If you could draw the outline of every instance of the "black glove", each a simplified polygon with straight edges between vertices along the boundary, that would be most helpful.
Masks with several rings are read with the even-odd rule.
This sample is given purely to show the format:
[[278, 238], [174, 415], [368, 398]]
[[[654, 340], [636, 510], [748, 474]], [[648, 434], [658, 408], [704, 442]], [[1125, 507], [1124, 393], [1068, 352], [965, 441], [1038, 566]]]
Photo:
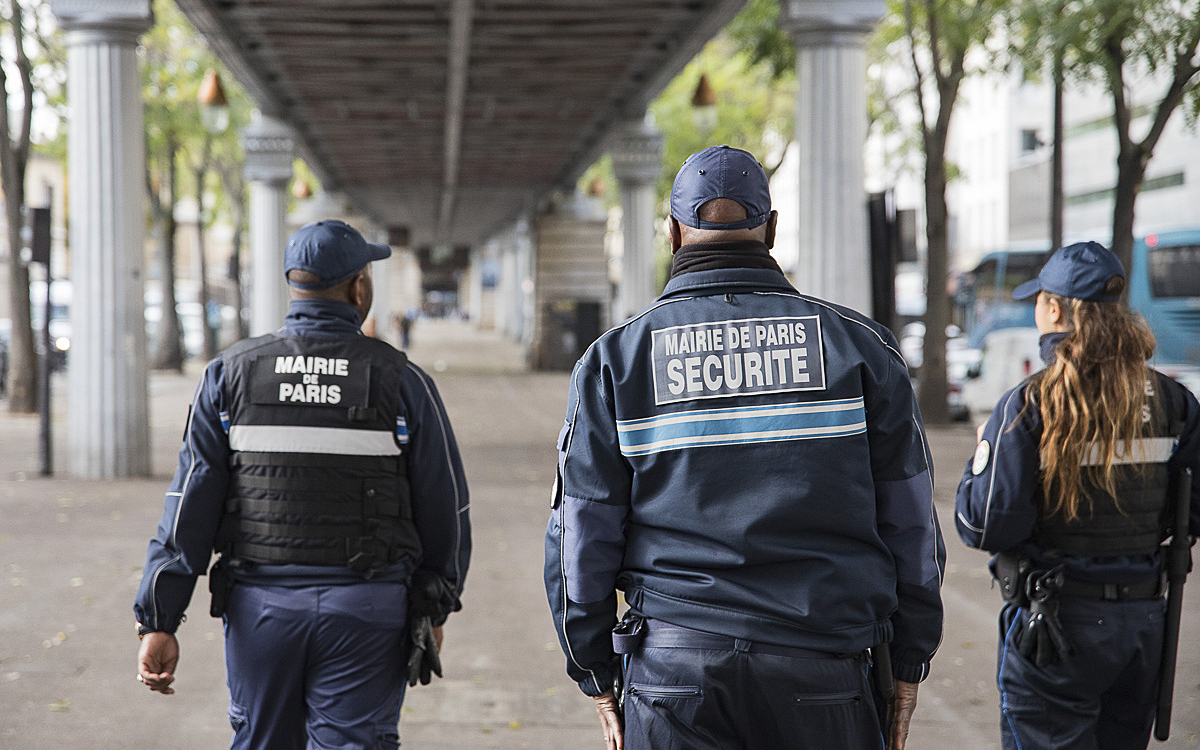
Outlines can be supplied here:
[[429, 684], [432, 679], [431, 674], [435, 674], [440, 678], [443, 674], [440, 658], [433, 633], [433, 628], [429, 616], [421, 616], [410, 619], [410, 637], [412, 644], [412, 651], [407, 665], [408, 683], [410, 687], [416, 685], [418, 681], [423, 685]]
[[410, 584], [409, 591], [411, 618], [429, 617], [435, 624], [441, 624], [449, 614], [461, 610], [461, 604], [450, 582], [440, 575], [428, 571], [418, 570], [413, 574]]

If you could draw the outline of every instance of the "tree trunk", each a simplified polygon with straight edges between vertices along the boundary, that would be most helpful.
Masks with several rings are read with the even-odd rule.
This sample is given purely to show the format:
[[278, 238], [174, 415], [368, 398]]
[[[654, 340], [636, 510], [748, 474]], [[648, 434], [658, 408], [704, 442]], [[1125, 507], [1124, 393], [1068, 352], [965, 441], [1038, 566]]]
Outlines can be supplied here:
[[945, 329], [949, 322], [949, 303], [946, 288], [948, 269], [948, 213], [946, 197], [945, 137], [932, 132], [926, 139], [927, 146], [924, 178], [926, 209], [927, 268], [925, 326], [923, 345], [923, 363], [920, 369], [920, 386], [918, 403], [925, 424], [946, 424], [949, 420]]
[[37, 407], [37, 359], [31, 322], [29, 269], [21, 262], [21, 229], [22, 225], [20, 191], [15, 194], [6, 191], [6, 213], [9, 224], [8, 237], [10, 251], [9, 258], [9, 290], [12, 326], [12, 336], [9, 355], [9, 368], [8, 407], [11, 412], [24, 413], [34, 412]]
[[197, 238], [198, 272], [200, 284], [199, 296], [200, 300], [203, 337], [203, 354], [206, 362], [216, 357], [216, 332], [210, 324], [208, 312], [210, 297], [205, 246], [204, 211], [204, 188], [211, 141], [207, 135], [200, 167], [195, 170], [197, 217]]
[[1063, 52], [1060, 48], [1056, 53], [1053, 62], [1053, 138], [1051, 168], [1051, 187], [1050, 228], [1051, 250], [1064, 246], [1064, 236], [1064, 118], [1063, 63], [1062, 56]]
[[160, 243], [162, 296], [161, 303], [162, 314], [160, 322], [158, 342], [152, 364], [153, 369], [182, 371], [184, 359], [179, 320], [176, 308], [175, 279], [175, 239], [177, 227], [174, 213], [177, 196], [177, 181], [176, 158], [178, 147], [177, 141], [172, 137], [168, 137], [166, 149], [167, 183], [167, 200], [162, 206], [159, 218], [161, 225]]
[[[1142, 157], [1141, 148], [1132, 144], [1127, 148], [1123, 148], [1117, 159], [1118, 173], [1114, 199], [1112, 250], [1125, 267], [1127, 275], [1131, 273], [1132, 252], [1134, 237], [1135, 204], [1144, 179], [1146, 162]], [[1123, 297], [1127, 303], [1128, 287]]]
[[218, 160], [216, 168], [221, 179], [232, 208], [234, 229], [231, 243], [232, 247], [227, 276], [234, 282], [238, 338], [243, 339], [249, 336], [248, 323], [244, 309], [245, 304], [241, 268], [241, 253], [246, 225], [245, 185], [241, 177], [241, 165]]
[[245, 304], [242, 284], [241, 263], [241, 254], [245, 225], [245, 213], [239, 200], [234, 200], [237, 205], [233, 236], [232, 237], [232, 249], [229, 264], [229, 275], [234, 284], [235, 300], [238, 339], [249, 337], [248, 322], [244, 314], [244, 308]]
[[[30, 145], [32, 98], [31, 64], [23, 49], [24, 32], [22, 7], [14, 0], [10, 7], [11, 17], [7, 19], [10, 32], [13, 36], [16, 67], [19, 75], [23, 108], [19, 113], [19, 127], [15, 142], [12, 137], [9, 106], [0, 107], [0, 185], [3, 189], [8, 230], [12, 334], [9, 368], [11, 379], [8, 391], [10, 412], [31, 413], [37, 409], [37, 359], [31, 322], [29, 274], [20, 257], [24, 244], [22, 237], [25, 175]], [[0, 66], [0, 94], [5, 102], [9, 102], [8, 77]]]

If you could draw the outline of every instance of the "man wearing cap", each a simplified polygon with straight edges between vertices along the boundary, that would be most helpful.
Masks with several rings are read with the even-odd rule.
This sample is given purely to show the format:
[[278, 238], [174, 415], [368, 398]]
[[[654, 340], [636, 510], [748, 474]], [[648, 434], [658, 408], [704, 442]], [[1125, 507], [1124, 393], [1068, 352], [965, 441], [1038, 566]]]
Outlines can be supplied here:
[[[751, 153], [719, 145], [689, 156], [674, 181], [668, 225], [674, 255], [670, 280], [658, 302], [601, 336], [578, 361], [572, 376], [547, 533], [545, 577], [549, 601], [571, 678], [596, 702], [608, 748], [879, 748], [884, 732], [890, 748], [903, 748], [916, 695], [942, 634], [940, 587], [945, 552], [933, 508], [929, 455], [904, 361], [888, 329], [853, 311], [800, 294], [788, 283], [770, 253], [776, 225], [765, 174]], [[890, 642], [891, 678], [871, 679], [869, 648]], [[874, 702], [874, 686], [895, 689], [893, 700]], [[617, 624], [617, 589], [631, 609]]]
[[470, 550], [467, 488], [454, 436], [434, 383], [400, 351], [359, 331], [373, 297], [369, 262], [390, 256], [389, 247], [370, 243], [343, 221], [320, 221], [297, 230], [288, 241], [284, 269], [292, 298], [283, 329], [237, 343], [207, 366], [191, 407], [175, 476], [166, 495], [164, 514], [151, 544], [134, 608], [141, 640], [137, 677], [153, 691], [172, 695], [179, 650], [176, 636], [198, 576], [204, 573], [213, 550], [220, 555], [210, 572], [211, 614], [224, 617], [233, 748], [395, 748], [400, 705], [407, 685], [437, 672], [442, 622], [458, 607]]

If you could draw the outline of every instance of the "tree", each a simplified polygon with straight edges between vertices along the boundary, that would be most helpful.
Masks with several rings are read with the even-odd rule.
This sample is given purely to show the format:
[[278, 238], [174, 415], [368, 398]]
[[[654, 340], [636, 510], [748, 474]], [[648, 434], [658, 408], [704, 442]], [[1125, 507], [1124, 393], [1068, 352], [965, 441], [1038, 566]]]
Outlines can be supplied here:
[[[169, 1], [157, 0], [155, 7], [156, 25], [143, 37], [141, 47], [147, 147], [146, 180], [151, 220], [158, 250], [161, 291], [161, 318], [151, 366], [157, 369], [182, 369], [185, 354], [182, 339], [181, 323], [176, 308], [176, 206], [180, 198], [192, 191], [197, 201], [200, 253], [204, 249], [203, 231], [211, 216], [205, 213], [206, 192], [217, 189], [215, 208], [232, 206], [239, 227], [244, 221], [244, 201], [239, 177], [232, 176], [240, 149], [237, 143], [238, 127], [249, 121], [250, 101], [207, 47], [202, 38]], [[230, 104], [230, 126], [220, 133], [209, 133], [203, 126], [197, 93], [209, 67], [222, 74]], [[200, 299], [202, 320], [207, 324], [207, 275], [202, 253]], [[221, 188], [238, 190], [234, 200], [222, 199]], [[190, 187], [180, 186], [180, 169], [191, 175]], [[210, 337], [206, 331], [206, 355], [213, 354]], [[214, 172], [222, 178], [216, 184], [207, 179]]]
[[927, 273], [925, 327], [919, 406], [926, 423], [935, 424], [949, 422], [946, 380], [946, 330], [950, 311], [946, 282], [948, 271], [948, 213], [946, 195], [948, 177], [946, 151], [952, 118], [961, 83], [968, 74], [969, 59], [974, 55], [986, 56], [986, 44], [992, 36], [996, 14], [1003, 4], [1000, 0], [889, 0], [890, 15], [885, 24], [903, 23], [903, 37], [907, 42], [914, 78], [913, 91], [920, 115], [921, 142], [924, 155], [924, 188], [926, 211]]
[[[29, 291], [29, 273], [21, 254], [24, 221], [26, 169], [31, 150], [33, 113], [35, 105], [35, 66], [27, 47], [43, 42], [42, 51], [49, 47], [41, 24], [47, 23], [48, 11], [43, 4], [8, 0], [0, 9], [6, 35], [11, 35], [11, 43], [0, 47], [0, 96], [9, 106], [0, 106], [0, 186], [3, 190], [8, 234], [12, 337], [10, 357], [11, 384], [9, 391], [9, 410], [15, 412], [33, 412], [36, 407], [36, 354], [32, 330]], [[16, 92], [9, 90], [14, 73], [17, 86]], [[11, 108], [14, 98], [21, 103], [18, 109]], [[4, 57], [10, 49], [13, 56], [11, 60]]]
[[[769, 176], [777, 169], [793, 133], [795, 90], [795, 52], [790, 40], [778, 27], [778, 0], [753, 0], [750, 4], [681, 71], [652, 103], [650, 109], [664, 134], [663, 171], [659, 185], [659, 196], [668, 196], [675, 173], [687, 156], [709, 145], [726, 144], [746, 150], [760, 157]], [[716, 122], [710, 127], [695, 116], [693, 98], [702, 76], [706, 78], [716, 96]], [[787, 46], [779, 46], [780, 38]]]
[[[1078, 82], [1102, 82], [1112, 99], [1114, 124], [1118, 147], [1112, 226], [1112, 250], [1129, 269], [1132, 257], [1135, 208], [1149, 162], [1173, 112], [1182, 105], [1193, 120], [1200, 111], [1200, 65], [1196, 61], [1200, 38], [1200, 0], [1063, 0], [1057, 4], [1057, 14], [1049, 15], [1033, 0], [1025, 0], [1021, 9], [1031, 21], [1021, 25], [1025, 34], [1021, 42], [1032, 55], [1049, 48], [1062, 50], [1064, 76]], [[1139, 139], [1135, 133], [1135, 111], [1149, 114]], [[1137, 87], [1136, 104], [1131, 80], [1142, 78]], [[1146, 91], [1156, 91], [1151, 97], [1144, 96]]]

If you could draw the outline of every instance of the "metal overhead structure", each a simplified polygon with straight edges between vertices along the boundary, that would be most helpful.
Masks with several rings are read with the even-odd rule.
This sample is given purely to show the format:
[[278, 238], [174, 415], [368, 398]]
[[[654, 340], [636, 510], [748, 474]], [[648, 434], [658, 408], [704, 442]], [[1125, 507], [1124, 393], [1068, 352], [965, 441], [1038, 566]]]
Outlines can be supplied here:
[[610, 131], [631, 118], [640, 117], [651, 100], [738, 11], [746, 0], [191, 0], [175, 0], [265, 113], [293, 127], [300, 150], [328, 190], [342, 191], [379, 226], [407, 228], [412, 245], [476, 245], [555, 188], [571, 184], [601, 152]]

